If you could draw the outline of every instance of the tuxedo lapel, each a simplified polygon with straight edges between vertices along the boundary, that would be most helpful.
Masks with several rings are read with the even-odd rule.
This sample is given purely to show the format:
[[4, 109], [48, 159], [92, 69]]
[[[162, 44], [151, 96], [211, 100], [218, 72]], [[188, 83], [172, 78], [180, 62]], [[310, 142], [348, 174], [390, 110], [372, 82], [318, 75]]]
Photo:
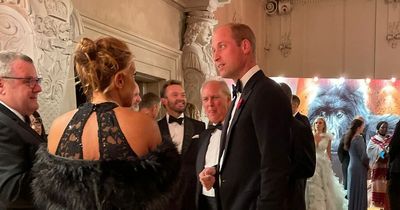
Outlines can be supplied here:
[[[240, 98], [235, 100], [237, 100], [239, 100], [236, 107], [231, 107], [234, 106], [236, 101], [232, 101], [230, 108], [229, 117], [225, 119], [224, 125], [229, 125], [229, 132], [227, 132], [228, 128], [228, 126], [224, 126], [223, 132], [221, 136], [221, 140], [220, 159], [222, 154], [224, 151], [224, 156], [223, 158], [225, 159], [228, 153], [230, 137], [233, 130], [234, 129], [232, 129], [237, 122], [239, 118], [241, 113], [246, 107], [246, 103], [247, 103], [252, 92], [254, 86], [257, 82], [258, 80], [264, 76], [263, 72], [260, 70], [254, 74], [249, 80], [246, 84], [244, 88]], [[233, 109], [236, 109], [235, 113], [230, 124], [229, 124], [229, 122]], [[223, 164], [222, 165], [220, 169], [221, 170], [222, 170]], [[224, 162], [223, 160], [222, 163]]]
[[19, 131], [18, 132], [21, 136], [23, 141], [30, 144], [35, 144], [33, 145], [39, 144], [45, 142], [39, 134], [35, 131], [27, 124], [23, 121], [15, 114], [10, 110], [7, 108], [2, 104], [0, 104], [0, 116], [1, 120], [10, 126], [11, 127], [21, 128], [17, 130]]
[[182, 154], [185, 154], [189, 147], [191, 143], [194, 132], [194, 126], [190, 120], [185, 116], [184, 119], [184, 132], [183, 137], [182, 150]]
[[160, 131], [160, 132], [162, 136], [163, 140], [168, 139], [172, 141], [172, 140], [169, 130], [168, 124], [166, 118], [166, 116], [163, 118], [159, 121], [158, 120], [158, 124]]
[[212, 130], [205, 130], [203, 134], [200, 137], [200, 139], [201, 145], [199, 149], [196, 163], [197, 167], [197, 174], [204, 168], [205, 162], [205, 158], [208, 147], [210, 141]]

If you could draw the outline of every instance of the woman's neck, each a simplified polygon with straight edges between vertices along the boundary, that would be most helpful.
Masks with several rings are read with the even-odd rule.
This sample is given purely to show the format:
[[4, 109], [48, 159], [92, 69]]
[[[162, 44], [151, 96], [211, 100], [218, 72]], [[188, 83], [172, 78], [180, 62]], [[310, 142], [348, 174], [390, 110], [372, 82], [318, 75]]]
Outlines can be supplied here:
[[98, 92], [94, 92], [93, 95], [91, 102], [91, 103], [96, 104], [107, 102], [112, 102], [118, 105], [121, 104], [117, 101], [119, 100], [116, 100], [112, 97], [108, 96], [103, 93]]

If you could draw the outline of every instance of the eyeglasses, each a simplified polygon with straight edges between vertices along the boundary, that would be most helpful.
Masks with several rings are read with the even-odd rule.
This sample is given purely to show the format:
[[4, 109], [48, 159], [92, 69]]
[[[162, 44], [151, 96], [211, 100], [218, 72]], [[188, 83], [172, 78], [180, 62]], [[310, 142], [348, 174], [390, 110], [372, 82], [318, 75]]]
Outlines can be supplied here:
[[27, 85], [31, 88], [34, 88], [35, 86], [40, 84], [43, 78], [25, 77], [27, 78], [21, 77], [14, 77], [4, 76], [0, 78], [7, 79], [12, 79], [19, 80], [23, 80], [23, 83]]

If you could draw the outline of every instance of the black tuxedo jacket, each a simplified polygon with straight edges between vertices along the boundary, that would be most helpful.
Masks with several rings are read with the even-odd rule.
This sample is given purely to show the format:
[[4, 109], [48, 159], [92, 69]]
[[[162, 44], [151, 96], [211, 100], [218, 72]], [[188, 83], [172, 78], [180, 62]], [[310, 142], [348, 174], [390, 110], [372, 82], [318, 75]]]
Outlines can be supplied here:
[[[214, 130], [206, 129], [200, 135], [199, 142], [199, 146], [196, 163], [197, 187], [196, 185], [196, 199], [195, 201], [196, 205], [196, 209], [198, 209], [199, 205], [199, 199], [202, 194], [202, 186], [198, 178], [199, 173], [204, 169], [205, 162], [205, 158], [208, 148], [210, 141], [211, 135], [213, 131]], [[216, 195], [218, 195], [218, 187], [216, 186], [214, 187]]]
[[[179, 190], [179, 194], [172, 204], [166, 209], [175, 210], [186, 210], [195, 209], [195, 197], [197, 177], [195, 169], [195, 165], [197, 154], [199, 142], [199, 136], [201, 132], [205, 130], [205, 125], [203, 122], [192, 119], [185, 116], [184, 119], [184, 131], [181, 155], [182, 164], [181, 171], [181, 186]], [[163, 117], [158, 123], [163, 140], [164, 139], [172, 139], [170, 134], [166, 117]], [[193, 137], [197, 135], [194, 139]]]
[[32, 208], [32, 201], [30, 184], [32, 179], [31, 176], [31, 169], [35, 155], [35, 153], [38, 148], [39, 144], [45, 142], [29, 125], [24, 122], [16, 115], [2, 104], [0, 104], [0, 209], [15, 208]]
[[304, 115], [299, 112], [297, 112], [297, 113], [294, 117], [298, 120], [300, 121], [305, 125], [311, 129], [312, 128], [309, 120], [307, 116]]
[[293, 117], [292, 119], [291, 132], [292, 149], [291, 151], [292, 167], [289, 185], [290, 187], [289, 198], [289, 202], [288, 202], [290, 210], [306, 210], [305, 195], [306, 179], [313, 176], [315, 171], [316, 161], [316, 155], [314, 139], [312, 131], [308, 124]]
[[[272, 210], [287, 210], [288, 183], [291, 165], [289, 156], [290, 150], [290, 124], [293, 117], [291, 111], [291, 106], [288, 98], [277, 83], [266, 77], [261, 70], [253, 75], [245, 86], [239, 100], [238, 106], [230, 124], [229, 121], [230, 112], [225, 120], [221, 140], [221, 155], [224, 148], [225, 152], [220, 161], [219, 172], [220, 187], [219, 194], [222, 210], [261, 210], [265, 209]], [[226, 125], [230, 126], [228, 134]]]

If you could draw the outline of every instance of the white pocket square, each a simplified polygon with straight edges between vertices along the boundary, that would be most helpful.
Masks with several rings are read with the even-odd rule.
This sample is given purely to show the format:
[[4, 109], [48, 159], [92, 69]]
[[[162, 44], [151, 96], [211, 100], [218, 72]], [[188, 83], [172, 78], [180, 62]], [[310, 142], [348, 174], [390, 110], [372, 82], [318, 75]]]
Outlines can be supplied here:
[[199, 137], [198, 133], [196, 136], [195, 134], [192, 138], [192, 139], [199, 138]]

